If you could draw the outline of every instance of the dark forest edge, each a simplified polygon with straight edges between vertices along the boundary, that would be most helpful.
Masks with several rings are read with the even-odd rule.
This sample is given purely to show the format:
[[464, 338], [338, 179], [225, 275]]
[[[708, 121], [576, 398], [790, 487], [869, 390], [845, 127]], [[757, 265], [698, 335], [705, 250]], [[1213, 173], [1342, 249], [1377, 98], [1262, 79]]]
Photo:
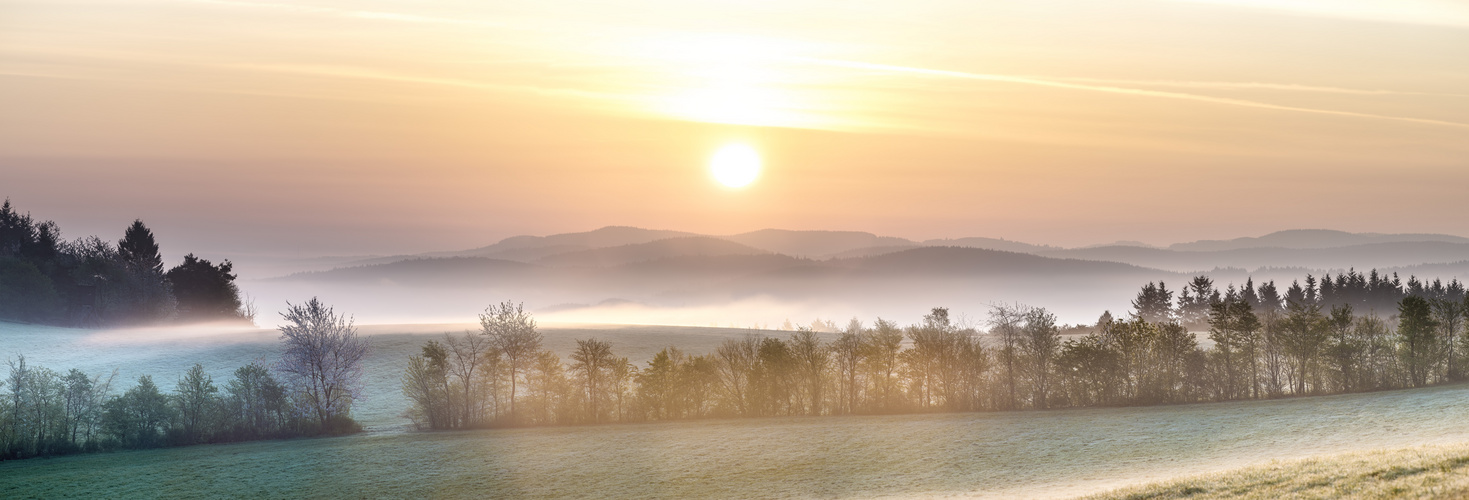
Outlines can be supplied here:
[[253, 322], [253, 307], [242, 302], [229, 259], [216, 264], [191, 254], [186, 255], [181, 263], [166, 270], [153, 233], [141, 220], [135, 220], [115, 245], [93, 235], [70, 242], [62, 240], [60, 228], [52, 221], [38, 222], [12, 208], [8, 198], [0, 207], [0, 320], [78, 327], [122, 326], [170, 322], [230, 321]]
[[149, 375], [140, 376], [135, 386], [116, 396], [111, 391], [116, 374], [91, 376], [75, 368], [64, 374], [28, 364], [24, 356], [9, 360], [0, 409], [0, 460], [90, 452], [317, 436], [352, 434], [363, 430], [349, 415], [353, 401], [360, 397], [361, 362], [370, 352], [366, 340], [358, 337], [351, 322], [313, 298], [304, 304], [292, 305], [282, 315], [287, 324], [279, 327], [284, 348], [280, 359], [269, 366], [256, 362], [238, 368], [222, 390], [198, 363], [178, 379], [174, 393], [165, 395]]
[[[1018, 305], [991, 305], [985, 330], [952, 322], [946, 308], [934, 308], [919, 324], [903, 327], [880, 318], [869, 327], [854, 319], [829, 342], [805, 327], [785, 338], [757, 335], [726, 341], [713, 352], [695, 356], [669, 346], [640, 368], [614, 353], [611, 344], [595, 339], [578, 340], [568, 364], [543, 346], [533, 318], [520, 305], [507, 302], [492, 306], [479, 316], [481, 330], [426, 342], [402, 375], [402, 392], [413, 403], [406, 415], [420, 430], [777, 416], [921, 413], [1151, 405], [1262, 399], [1408, 388], [1465, 380], [1468, 342], [1461, 333], [1469, 305], [1462, 283], [1424, 282], [1350, 272], [1292, 283], [1282, 295], [1273, 282], [1216, 289], [1209, 277], [1195, 277], [1177, 297], [1162, 283], [1149, 283], [1141, 289], [1126, 320], [1104, 312], [1091, 333], [1064, 341], [1054, 315], [1044, 309]], [[1206, 330], [1212, 347], [1202, 347], [1192, 330]]]

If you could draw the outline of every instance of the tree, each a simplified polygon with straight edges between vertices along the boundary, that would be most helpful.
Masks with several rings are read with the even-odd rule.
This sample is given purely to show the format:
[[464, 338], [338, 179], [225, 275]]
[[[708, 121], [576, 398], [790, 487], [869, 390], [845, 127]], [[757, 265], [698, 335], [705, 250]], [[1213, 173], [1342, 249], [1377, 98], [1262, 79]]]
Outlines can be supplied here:
[[536, 329], [536, 323], [529, 313], [525, 312], [521, 304], [506, 301], [496, 305], [489, 306], [479, 316], [481, 327], [481, 334], [490, 339], [490, 343], [505, 359], [511, 386], [509, 395], [510, 403], [510, 417], [513, 421], [518, 417], [516, 413], [516, 400], [518, 392], [518, 383], [535, 364], [542, 347], [542, 336]]
[[616, 405], [615, 417], [619, 421], [624, 421], [627, 417], [627, 400], [633, 390], [632, 386], [638, 375], [638, 369], [625, 357], [614, 359], [608, 370], [608, 380]]
[[449, 373], [461, 386], [460, 392], [464, 400], [461, 404], [462, 415], [460, 424], [465, 426], [474, 425], [482, 416], [483, 403], [486, 391], [484, 385], [479, 383], [479, 376], [487, 372], [498, 363], [499, 353], [494, 351], [489, 338], [466, 331], [463, 336], [457, 339], [445, 334], [445, 339], [450, 354], [448, 366]]
[[831, 352], [837, 389], [837, 404], [835, 411], [839, 413], [853, 413], [857, 411], [857, 403], [861, 387], [859, 381], [863, 359], [862, 335], [864, 330], [861, 324], [855, 320], [831, 345]]
[[[753, 373], [758, 360], [759, 338], [751, 335], [741, 339], [729, 339], [716, 348], [715, 354], [717, 362], [716, 368], [720, 389], [732, 406], [733, 411], [740, 415], [753, 415], [756, 411], [753, 407], [751, 389]], [[661, 364], [657, 365], [651, 364], [645, 371], [650, 380], [663, 381], [657, 377], [663, 374], [647, 374], [649, 370], [663, 370], [668, 369]], [[680, 352], [674, 349], [673, 353]]]
[[1160, 281], [1156, 285], [1150, 282], [1144, 286], [1135, 299], [1131, 303], [1134, 309], [1133, 316], [1151, 323], [1161, 323], [1173, 319], [1172, 304], [1173, 293], [1166, 288], [1166, 284]]
[[160, 392], [150, 376], [144, 375], [138, 379], [137, 385], [127, 391], [121, 396], [109, 400], [105, 405], [104, 427], [122, 446], [130, 448], [149, 448], [163, 445], [164, 433], [173, 417], [173, 412], [168, 403], [168, 398]]
[[800, 382], [800, 389], [807, 406], [806, 414], [821, 415], [824, 398], [825, 375], [830, 358], [829, 351], [812, 330], [801, 330], [791, 335], [789, 345], [796, 364], [797, 377]]
[[147, 271], [153, 274], [161, 275], [163, 271], [163, 264], [158, 245], [151, 230], [140, 220], [136, 219], [125, 231], [124, 236], [118, 243], [118, 253], [123, 262], [136, 269]]
[[1440, 348], [1443, 355], [1446, 370], [1445, 374], [1448, 380], [1459, 380], [1463, 378], [1461, 363], [1457, 352], [1459, 336], [1465, 313], [1463, 297], [1454, 297], [1447, 293], [1443, 296], [1431, 299], [1432, 317], [1439, 327], [1440, 333], [1439, 338], [1442, 344]]
[[1220, 300], [1218, 291], [1214, 289], [1212, 280], [1205, 276], [1197, 276], [1183, 289], [1178, 301], [1178, 319], [1180, 323], [1189, 328], [1196, 328], [1204, 325], [1208, 322], [1211, 305]]
[[196, 363], [178, 381], [176, 393], [173, 399], [182, 428], [184, 443], [189, 444], [203, 442], [212, 431], [217, 418], [218, 400], [217, 395], [218, 389], [213, 383], [212, 378], [204, 370], [201, 364]]
[[410, 357], [408, 366], [402, 378], [402, 393], [414, 404], [408, 413], [418, 428], [441, 429], [453, 427], [453, 396], [449, 390], [447, 352], [439, 342], [430, 340], [422, 347], [422, 355]]
[[1035, 408], [1047, 409], [1047, 395], [1050, 389], [1049, 384], [1053, 358], [1060, 346], [1060, 335], [1055, 323], [1056, 316], [1043, 308], [1031, 308], [1024, 316], [1025, 325], [1023, 328], [1022, 349], [1028, 359], [1033, 392], [1032, 401]]
[[1348, 303], [1341, 303], [1332, 306], [1326, 325], [1329, 333], [1326, 349], [1327, 358], [1332, 366], [1335, 379], [1335, 390], [1342, 392], [1350, 392], [1356, 389], [1356, 380], [1360, 378], [1357, 374], [1365, 345], [1355, 337], [1353, 307]]
[[1410, 383], [1416, 388], [1427, 384], [1438, 352], [1438, 341], [1435, 334], [1437, 325], [1432, 316], [1431, 307], [1428, 301], [1420, 296], [1411, 295], [1402, 299], [1399, 306], [1399, 316], [1398, 335], [1402, 349], [1402, 356], [1408, 372]]
[[[991, 306], [989, 323], [991, 327], [991, 333], [999, 337], [999, 355], [1004, 371], [1003, 375], [1007, 393], [1005, 409], [1016, 409], [1018, 404], [1017, 371], [1025, 319], [1028, 308], [1020, 305], [1002, 305]], [[1151, 287], [1156, 294], [1157, 287]]]
[[281, 314], [287, 324], [279, 327], [284, 345], [281, 361], [276, 365], [277, 370], [285, 375], [286, 382], [296, 397], [298, 406], [317, 419], [323, 432], [336, 432], [350, 430], [339, 428], [335, 420], [348, 417], [353, 402], [361, 396], [362, 361], [371, 353], [367, 340], [359, 337], [351, 319], [339, 314], [314, 297], [304, 304], [288, 304], [288, 310]]
[[217, 265], [212, 264], [209, 260], [196, 258], [193, 254], [187, 254], [182, 263], [169, 270], [166, 275], [176, 299], [180, 317], [184, 319], [235, 319], [243, 317], [239, 290], [234, 281], [237, 275], [231, 274], [232, 264], [228, 259]]
[[864, 333], [862, 359], [866, 362], [868, 375], [874, 385], [877, 399], [875, 406], [878, 410], [889, 412], [897, 410], [901, 394], [896, 376], [900, 365], [900, 355], [904, 333], [895, 322], [878, 318], [871, 329]]
[[1310, 295], [1298, 294], [1301, 288], [1293, 285], [1288, 294], [1287, 313], [1282, 324], [1284, 333], [1279, 339], [1284, 352], [1290, 359], [1295, 370], [1290, 376], [1295, 384], [1294, 393], [1299, 394], [1305, 393], [1309, 384], [1314, 391], [1320, 385], [1311, 383], [1319, 378], [1318, 361], [1327, 340], [1327, 324], [1319, 303], [1309, 298], [1298, 299], [1294, 297], [1306, 297]]
[[600, 422], [604, 410], [600, 404], [608, 398], [606, 382], [617, 358], [613, 356], [610, 343], [594, 339], [577, 340], [577, 348], [570, 357], [573, 361], [572, 369], [579, 377], [588, 405], [588, 412], [593, 422]]
[[266, 366], [252, 363], [241, 367], [234, 372], [234, 376], [226, 385], [228, 416], [234, 427], [234, 439], [253, 439], [274, 435], [281, 432], [288, 418], [289, 406], [286, 388], [276, 381]]

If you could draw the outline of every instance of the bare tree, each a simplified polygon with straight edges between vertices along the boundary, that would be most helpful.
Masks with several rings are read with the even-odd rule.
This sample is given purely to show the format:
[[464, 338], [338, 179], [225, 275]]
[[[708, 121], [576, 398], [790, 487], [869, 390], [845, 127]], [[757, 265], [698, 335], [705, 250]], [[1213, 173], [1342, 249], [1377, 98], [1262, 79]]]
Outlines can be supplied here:
[[479, 406], [484, 392], [476, 383], [476, 373], [483, 370], [484, 365], [493, 363], [492, 358], [499, 356], [493, 349], [489, 338], [466, 331], [461, 338], [456, 339], [446, 333], [445, 339], [451, 355], [448, 371], [462, 385], [463, 397], [461, 426], [472, 426], [479, 416], [474, 413]]
[[822, 412], [821, 407], [824, 400], [823, 388], [825, 384], [825, 376], [830, 360], [830, 353], [828, 347], [821, 342], [819, 337], [812, 330], [801, 330], [791, 335], [789, 343], [797, 365], [797, 371], [808, 406], [808, 414], [819, 416]]
[[490, 343], [505, 359], [511, 384], [509, 396], [511, 420], [516, 418], [516, 398], [518, 390], [518, 382], [537, 361], [542, 347], [542, 338], [531, 315], [523, 310], [523, 305], [506, 301], [496, 305], [489, 306], [479, 316], [481, 327], [481, 334], [490, 339]]
[[739, 340], [729, 339], [716, 348], [717, 370], [720, 386], [728, 400], [733, 404], [736, 412], [742, 415], [749, 415], [754, 413], [751, 403], [750, 377], [758, 361], [759, 338], [752, 335]]
[[279, 327], [285, 346], [281, 361], [276, 366], [298, 398], [298, 404], [303, 410], [316, 416], [324, 430], [328, 430], [329, 421], [335, 417], [347, 415], [354, 400], [361, 398], [362, 361], [370, 354], [368, 341], [358, 336], [351, 319], [337, 313], [314, 297], [304, 304], [288, 304], [288, 310], [281, 315], [288, 324]]
[[599, 404], [606, 396], [605, 380], [617, 359], [613, 356], [610, 343], [594, 339], [577, 340], [577, 347], [570, 357], [573, 361], [572, 370], [580, 375], [582, 384], [587, 398], [588, 408], [593, 422], [600, 422], [603, 411]]
[[1008, 400], [1004, 409], [1015, 409], [1017, 405], [1017, 393], [1016, 368], [1026, 315], [1030, 308], [1019, 304], [1011, 305], [1000, 304], [991, 306], [989, 323], [991, 327], [991, 333], [997, 336], [999, 341], [998, 352], [1004, 371], [1004, 376]]

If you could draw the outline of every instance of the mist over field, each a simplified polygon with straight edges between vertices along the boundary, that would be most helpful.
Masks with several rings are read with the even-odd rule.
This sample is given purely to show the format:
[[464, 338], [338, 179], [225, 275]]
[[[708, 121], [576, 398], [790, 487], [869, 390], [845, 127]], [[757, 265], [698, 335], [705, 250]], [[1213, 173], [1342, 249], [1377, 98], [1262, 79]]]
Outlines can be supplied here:
[[1451, 281], [1469, 279], [1469, 238], [1429, 234], [1360, 234], [1319, 230], [1284, 231], [1256, 238], [1178, 243], [1165, 248], [1123, 243], [1065, 248], [978, 237], [920, 242], [859, 232], [767, 230], [724, 236], [610, 226], [585, 233], [513, 237], [482, 248], [391, 257], [312, 259], [242, 267], [242, 287], [265, 311], [314, 295], [324, 296], [368, 323], [461, 322], [490, 303], [506, 300], [522, 302], [547, 320], [563, 322], [753, 327], [806, 326], [818, 318], [844, 324], [850, 317], [869, 322], [879, 318], [914, 323], [932, 307], [946, 307], [977, 324], [992, 305], [1017, 302], [1050, 309], [1066, 324], [1091, 324], [1106, 310], [1116, 315], [1131, 308], [1132, 294], [1144, 283], [1158, 281], [1179, 285], [1199, 274], [1210, 277], [1221, 287], [1275, 281], [1282, 287], [1311, 275], [1340, 274], [1352, 270]]

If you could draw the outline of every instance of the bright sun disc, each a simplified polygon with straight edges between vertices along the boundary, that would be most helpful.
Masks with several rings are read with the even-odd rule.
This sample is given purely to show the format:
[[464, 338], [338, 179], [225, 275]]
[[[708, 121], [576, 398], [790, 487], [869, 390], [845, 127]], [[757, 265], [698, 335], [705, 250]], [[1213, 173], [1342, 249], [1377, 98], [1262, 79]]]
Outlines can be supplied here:
[[712, 156], [709, 165], [714, 178], [722, 185], [733, 188], [737, 188], [746, 186], [753, 182], [759, 175], [762, 163], [759, 154], [747, 145], [737, 144], [723, 147]]

